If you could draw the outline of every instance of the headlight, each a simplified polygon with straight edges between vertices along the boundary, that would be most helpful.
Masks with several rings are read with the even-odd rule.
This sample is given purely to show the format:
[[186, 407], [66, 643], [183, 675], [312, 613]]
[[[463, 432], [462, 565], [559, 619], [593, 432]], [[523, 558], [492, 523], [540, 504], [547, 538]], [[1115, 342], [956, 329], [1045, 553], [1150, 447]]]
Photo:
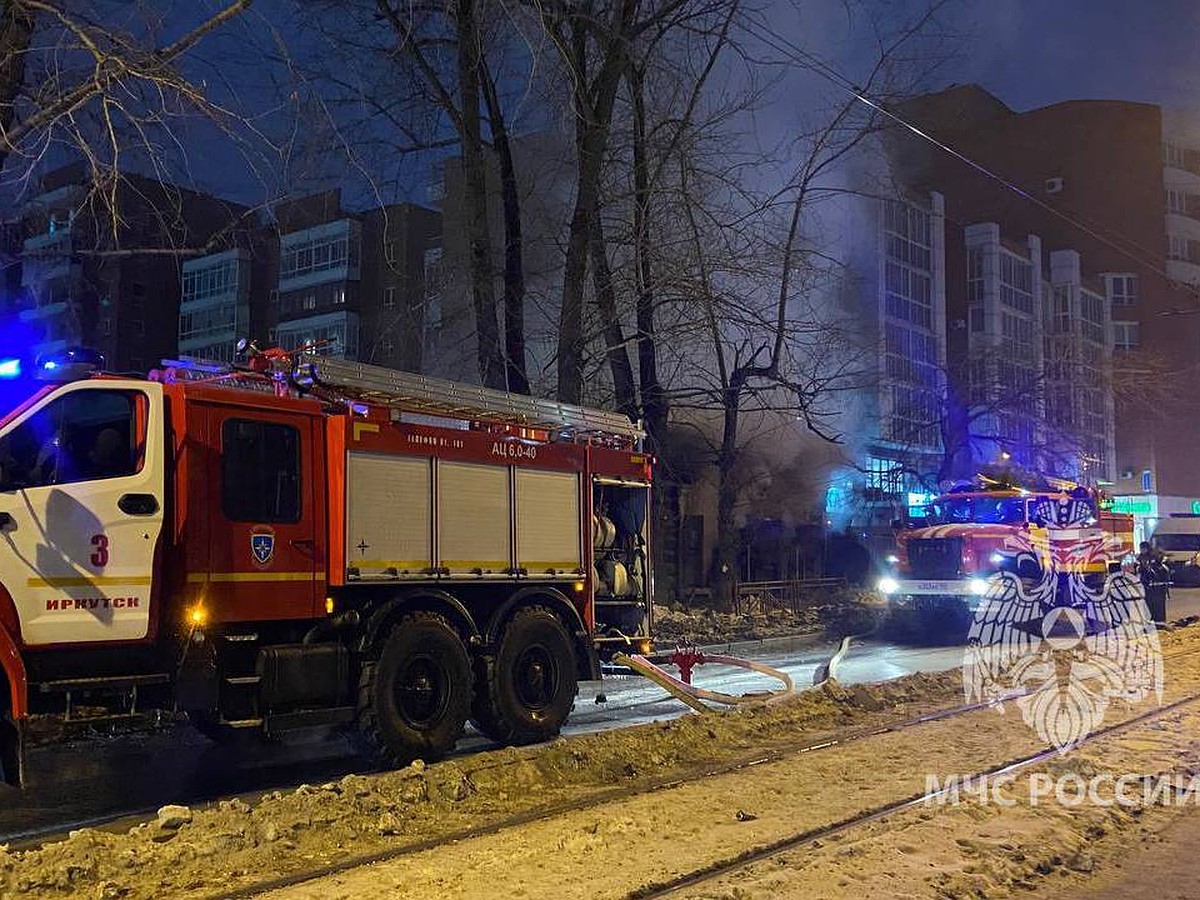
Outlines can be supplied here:
[[880, 579], [877, 585], [879, 591], [885, 595], [894, 593], [899, 590], [899, 585], [897, 581], [890, 577], [885, 577]]
[[979, 596], [983, 596], [988, 591], [988, 584], [985, 579], [976, 577], [971, 579], [969, 583], [969, 588], [972, 594]]
[[994, 552], [990, 555], [989, 560], [992, 565], [998, 566], [1002, 564], [1006, 558], [1004, 555], [998, 552]]
[[895, 565], [899, 563], [899, 557], [893, 554], [885, 556], [885, 562], [890, 565]]

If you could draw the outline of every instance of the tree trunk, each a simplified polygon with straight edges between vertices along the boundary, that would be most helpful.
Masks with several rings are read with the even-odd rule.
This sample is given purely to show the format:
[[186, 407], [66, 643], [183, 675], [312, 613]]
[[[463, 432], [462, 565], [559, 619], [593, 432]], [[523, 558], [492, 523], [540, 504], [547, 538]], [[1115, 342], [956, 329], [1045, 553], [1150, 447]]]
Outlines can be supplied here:
[[484, 94], [488, 109], [493, 148], [498, 157], [504, 226], [505, 257], [504, 274], [504, 346], [508, 390], [526, 394], [530, 392], [526, 363], [524, 306], [525, 298], [525, 283], [523, 263], [523, 239], [519, 190], [509, 136], [493, 78], [484, 66]]
[[34, 18], [23, 5], [12, 0], [5, 0], [0, 8], [0, 170], [12, 149], [2, 135], [9, 134], [15, 113], [15, 101], [23, 83], [26, 57], [30, 44], [34, 26]]
[[488, 387], [504, 389], [506, 385], [503, 359], [500, 348], [494, 287], [486, 178], [486, 162], [481, 134], [479, 107], [481, 64], [479, 39], [474, 0], [457, 0], [455, 7], [458, 57], [457, 62], [460, 93], [461, 138], [464, 175], [464, 208], [469, 249], [470, 276], [477, 337], [478, 365], [482, 383]]
[[577, 113], [577, 151], [579, 156], [576, 198], [570, 224], [565, 257], [558, 343], [558, 398], [564, 402], [578, 403], [582, 401], [584, 335], [584, 295], [591, 226], [598, 196], [602, 153], [597, 151], [597, 144], [604, 144], [598, 137], [596, 128], [582, 121], [582, 113]]
[[717, 527], [714, 564], [714, 598], [718, 610], [727, 612], [733, 610], [734, 590], [737, 579], [738, 536], [736, 530], [735, 511], [738, 489], [736, 478], [738, 421], [740, 409], [740, 389], [734, 386], [725, 389], [722, 396], [724, 411], [722, 441], [718, 454], [717, 465], [718, 470]]
[[622, 327], [620, 322], [602, 223], [597, 216], [591, 228], [592, 268], [596, 296], [603, 326], [603, 334], [612, 375], [616, 408], [634, 421], [638, 420], [637, 400], [633, 372]]
[[637, 0], [624, 0], [614, 29], [617, 33], [603, 49], [602, 63], [594, 78], [588, 78], [587, 20], [580, 15], [572, 24], [570, 62], [573, 67], [573, 108], [576, 124], [577, 171], [576, 196], [570, 224], [564, 264], [557, 362], [559, 400], [578, 404], [582, 399], [584, 339], [583, 317], [585, 284], [591, 241], [591, 227], [596, 215], [604, 157], [610, 133], [613, 109], [625, 66], [624, 34], [637, 9]]
[[668, 409], [666, 398], [657, 374], [657, 342], [654, 317], [655, 297], [651, 266], [648, 215], [650, 195], [645, 126], [644, 85], [641, 71], [631, 65], [629, 75], [633, 114], [633, 143], [632, 152], [634, 187], [634, 250], [637, 291], [636, 304], [637, 344], [641, 398], [644, 423], [651, 440], [652, 449], [656, 451], [662, 446], [665, 434]]
[[970, 426], [970, 412], [962, 401], [958, 390], [949, 386], [946, 392], [945, 407], [942, 411], [941, 424], [942, 452], [936, 481], [940, 484], [971, 473], [963, 471], [971, 467]]

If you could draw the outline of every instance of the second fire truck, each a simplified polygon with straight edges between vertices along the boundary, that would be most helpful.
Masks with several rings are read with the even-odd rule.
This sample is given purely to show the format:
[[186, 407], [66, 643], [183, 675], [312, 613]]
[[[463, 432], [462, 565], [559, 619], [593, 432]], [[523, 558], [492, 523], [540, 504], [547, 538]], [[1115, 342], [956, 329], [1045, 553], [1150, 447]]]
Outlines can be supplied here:
[[[1134, 552], [1132, 517], [1107, 510], [1098, 492], [1061, 479], [1031, 478], [1028, 484], [981, 475], [939, 496], [924, 509], [925, 517], [898, 531], [891, 571], [879, 580], [878, 588], [891, 602], [927, 606], [946, 600], [961, 601], [968, 607], [976, 606], [987, 592], [991, 575], [1006, 569], [1025, 579], [1036, 580], [1045, 568], [1068, 566], [1084, 577], [1103, 578], [1129, 560]], [[1072, 530], [1052, 529], [1053, 523], [1044, 521], [1046, 505], [1070, 501], [1081, 504], [1087, 513]], [[1067, 553], [1072, 559], [1050, 558], [1068, 551], [1065, 540], [1074, 545], [1090, 547], [1085, 555]]]
[[186, 711], [209, 734], [278, 733], [310, 726], [343, 725], [382, 764], [434, 759], [452, 749], [468, 721], [499, 743], [524, 744], [556, 735], [572, 708], [579, 680], [598, 678], [600, 654], [648, 642], [651, 581], [647, 516], [651, 470], [639, 427], [619, 415], [303, 353], [253, 349], [249, 365], [236, 368], [183, 364], [137, 379], [100, 374], [97, 358], [75, 351], [31, 365], [0, 361], [0, 376], [27, 386], [24, 399], [0, 419], [0, 765], [8, 781], [20, 779], [23, 739], [32, 716], [79, 719], [83, 711], [115, 721], [157, 708]]

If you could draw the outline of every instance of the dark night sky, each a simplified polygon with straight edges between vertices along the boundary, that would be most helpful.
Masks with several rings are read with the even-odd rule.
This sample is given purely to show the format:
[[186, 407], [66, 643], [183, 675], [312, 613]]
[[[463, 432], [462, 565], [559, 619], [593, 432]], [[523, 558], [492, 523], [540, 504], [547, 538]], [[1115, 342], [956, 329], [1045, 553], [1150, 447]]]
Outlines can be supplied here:
[[[1200, 2], [1189, 0], [950, 0], [947, 13], [951, 30], [960, 36], [957, 56], [929, 85], [935, 89], [951, 83], [979, 82], [1015, 110], [1021, 110], [1069, 99], [1128, 99], [1200, 111]], [[306, 0], [259, 0], [234, 28], [205, 42], [192, 74], [205, 80], [220, 102], [239, 94], [244, 108], [259, 116], [255, 124], [277, 137], [295, 126], [288, 112], [289, 74], [276, 58], [277, 40], [302, 53], [314, 51], [314, 38], [300, 26]], [[252, 204], [277, 196], [296, 172], [278, 173], [270, 158], [233, 146], [204, 126], [192, 126], [173, 165], [186, 183]], [[853, 75], [855, 59], [870, 55], [869, 20], [861, 7], [848, 7], [844, 0], [774, 0], [773, 17], [780, 33]], [[373, 163], [371, 177], [384, 194], [427, 202], [424, 187], [431, 159], [388, 159]], [[183, 28], [218, 5], [220, 0], [162, 0], [168, 31]], [[783, 109], [802, 110], [812, 105], [786, 90], [775, 106], [756, 119], [759, 136], [790, 127]], [[923, 9], [928, 0], [875, 0], [891, 15]], [[327, 173], [313, 172], [317, 181], [345, 180], [350, 173], [343, 162]], [[854, 24], [847, 23], [847, 9], [856, 9]], [[319, 143], [313, 150], [318, 161], [322, 155]], [[350, 185], [351, 195], [365, 192]]]
[[1200, 7], [1194, 0], [1026, 0], [971, 0], [962, 7], [961, 24], [971, 32], [969, 58], [954, 69], [954, 81], [981, 83], [1015, 109], [1022, 110], [1069, 99], [1119, 99], [1149, 102], [1177, 108], [1200, 109]]

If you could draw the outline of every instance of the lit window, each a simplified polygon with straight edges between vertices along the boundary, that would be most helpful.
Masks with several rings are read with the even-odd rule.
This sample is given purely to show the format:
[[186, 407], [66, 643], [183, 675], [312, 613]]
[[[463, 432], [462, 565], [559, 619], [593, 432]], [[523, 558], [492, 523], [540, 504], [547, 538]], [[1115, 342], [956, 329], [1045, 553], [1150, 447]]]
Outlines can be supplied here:
[[302, 303], [302, 308], [305, 310], [312, 310], [316, 308], [316, 297], [312, 294], [304, 296]]

